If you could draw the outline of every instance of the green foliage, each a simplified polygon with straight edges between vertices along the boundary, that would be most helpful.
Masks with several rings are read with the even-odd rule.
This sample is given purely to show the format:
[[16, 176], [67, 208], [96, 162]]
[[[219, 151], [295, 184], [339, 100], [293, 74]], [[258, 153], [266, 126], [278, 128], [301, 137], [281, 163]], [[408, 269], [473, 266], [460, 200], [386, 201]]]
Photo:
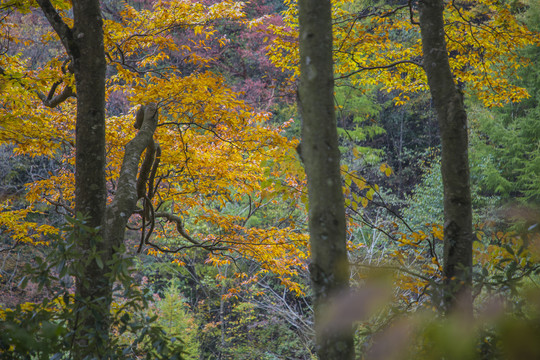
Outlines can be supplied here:
[[272, 115], [271, 121], [276, 124], [280, 125], [292, 119], [293, 121], [291, 125], [285, 129], [284, 134], [287, 138], [292, 139], [299, 139], [301, 136], [301, 123], [298, 115], [298, 111], [296, 103], [290, 104], [282, 104], [278, 106], [277, 105], [272, 108]]
[[227, 346], [224, 350], [225, 359], [246, 360], [255, 360], [262, 359], [266, 360], [283, 359], [307, 359], [308, 355], [298, 336], [281, 321], [270, 314], [258, 312], [255, 304], [247, 301], [242, 301], [233, 305], [229, 314], [226, 319], [227, 323], [227, 328], [225, 340]]
[[[520, 51], [530, 60], [532, 65], [519, 72], [519, 78], [514, 80], [518, 84], [526, 88], [530, 96], [519, 103], [512, 103], [500, 109], [485, 109], [472, 100], [470, 115], [472, 132], [471, 137], [472, 146], [471, 157], [476, 159], [482, 166], [480, 170], [483, 174], [483, 178], [480, 184], [484, 191], [500, 195], [502, 199], [507, 200], [514, 198], [519, 198], [525, 202], [540, 203], [540, 142], [540, 124], [538, 120], [540, 116], [540, 48], [531, 46]], [[536, 2], [531, 2], [530, 7], [522, 16], [530, 27], [538, 29], [538, 21], [540, 17], [540, 5]]]
[[422, 176], [422, 180], [418, 186], [413, 190], [412, 194], [409, 198], [409, 205], [402, 211], [405, 221], [414, 229], [422, 226], [427, 223], [442, 223], [443, 215], [443, 189], [440, 170], [440, 163], [432, 157], [432, 163], [428, 161], [424, 163], [424, 172]]
[[[34, 268], [27, 264], [24, 271], [26, 275], [19, 285], [24, 288], [28, 283], [36, 283], [40, 291], [45, 288], [50, 295], [38, 304], [25, 303], [14, 309], [0, 309], [0, 354], [7, 359], [61, 359], [68, 357], [74, 345], [73, 338], [83, 325], [78, 320], [80, 313], [88, 308], [96, 312], [103, 312], [103, 317], [109, 309], [102, 307], [103, 302], [90, 303], [87, 299], [76, 298], [73, 294], [73, 279], [78, 278], [89, 262], [95, 261], [100, 264], [98, 249], [100, 240], [95, 229], [88, 227], [83, 218], [66, 218], [68, 223], [56, 239], [53, 247], [45, 258], [36, 257]], [[83, 339], [87, 346], [100, 346], [101, 359], [182, 359], [183, 345], [179, 341], [175, 343], [169, 340], [160, 326], [155, 323], [156, 317], [146, 317], [142, 311], [148, 304], [149, 293], [133, 287], [130, 272], [132, 265], [131, 259], [115, 255], [108, 265], [111, 270], [110, 276], [118, 282], [113, 294], [116, 303], [111, 319], [114, 336], [108, 336], [98, 329], [87, 329], [87, 338]], [[77, 245], [80, 237], [90, 234], [94, 242], [93, 252], [83, 258]], [[140, 343], [152, 344], [149, 350], [140, 351]], [[131, 338], [130, 343], [122, 343], [122, 336]]]
[[484, 178], [481, 184], [486, 191], [500, 195], [503, 199], [516, 198], [522, 198], [523, 200], [536, 202], [540, 201], [540, 181], [538, 175], [540, 171], [540, 150], [538, 146], [538, 139], [540, 135], [540, 125], [537, 120], [540, 115], [540, 109], [536, 107], [528, 110], [524, 116], [514, 116], [510, 114], [498, 114], [479, 109], [477, 110], [478, 118], [473, 139], [474, 157], [479, 158], [484, 162], [480, 170], [484, 173]]
[[379, 113], [380, 108], [371, 98], [352, 87], [337, 87], [335, 93], [335, 101], [338, 107], [337, 116], [338, 133], [340, 142], [340, 150], [346, 156], [349, 154], [359, 154], [363, 162], [372, 165], [379, 162], [383, 153], [381, 149], [365, 146], [366, 142], [378, 135], [382, 134], [386, 131], [374, 121], [374, 117]]
[[[431, 223], [436, 223], [441, 224], [443, 219], [443, 189], [440, 166], [440, 162], [436, 157], [436, 153], [432, 153], [424, 158], [421, 166], [424, 170], [420, 184], [414, 189], [408, 200], [408, 206], [402, 209], [403, 218], [413, 229], [420, 228], [426, 224]], [[470, 161], [471, 177], [471, 191], [474, 222], [480, 222], [485, 221], [493, 212], [498, 201], [498, 197], [482, 194], [480, 185], [484, 182], [487, 173], [483, 171], [485, 166], [485, 162], [481, 162], [477, 157], [471, 157]]]
[[163, 329], [169, 338], [181, 339], [184, 344], [184, 359], [191, 360], [199, 359], [199, 344], [197, 339], [198, 327], [194, 317], [191, 313], [175, 281], [171, 281], [169, 286], [164, 293], [164, 298], [160, 299], [155, 302], [155, 314], [157, 317], [157, 322]]

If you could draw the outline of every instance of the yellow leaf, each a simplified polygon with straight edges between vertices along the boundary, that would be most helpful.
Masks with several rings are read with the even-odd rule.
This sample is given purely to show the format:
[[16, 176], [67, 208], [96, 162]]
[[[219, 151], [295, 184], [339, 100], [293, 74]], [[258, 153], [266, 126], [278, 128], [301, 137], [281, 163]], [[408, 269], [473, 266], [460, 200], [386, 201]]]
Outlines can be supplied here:
[[368, 199], [364, 197], [363, 199], [362, 197], [362, 205], [364, 208], [367, 207], [368, 203]]

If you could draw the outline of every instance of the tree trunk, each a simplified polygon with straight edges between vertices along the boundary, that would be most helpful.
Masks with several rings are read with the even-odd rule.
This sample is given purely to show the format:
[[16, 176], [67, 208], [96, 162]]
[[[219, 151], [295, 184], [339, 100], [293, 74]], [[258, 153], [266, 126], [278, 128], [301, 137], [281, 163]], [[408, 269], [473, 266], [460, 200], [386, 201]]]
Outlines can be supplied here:
[[73, 1], [73, 28], [69, 27], [61, 18], [49, 0], [37, 0], [40, 6], [51, 25], [59, 36], [71, 60], [71, 67], [74, 74], [77, 100], [76, 131], [75, 188], [75, 212], [84, 216], [88, 227], [97, 229], [97, 233], [80, 231], [78, 240], [82, 259], [89, 259], [77, 280], [75, 299], [77, 305], [75, 326], [74, 357], [83, 359], [87, 356], [98, 356], [108, 347], [109, 307], [111, 300], [110, 280], [107, 274], [108, 270], [106, 266], [109, 252], [105, 245], [104, 237], [105, 231], [106, 188], [105, 171], [106, 160], [105, 151], [105, 81], [106, 63], [104, 50], [101, 12], [99, 0]]
[[[97, 236], [86, 236], [81, 232], [80, 244], [81, 252], [87, 258], [95, 260], [89, 262], [78, 279], [75, 298], [79, 302], [77, 310], [78, 319], [76, 326], [75, 356], [82, 358], [89, 355], [95, 356], [107, 348], [110, 317], [108, 311], [111, 300], [111, 290], [109, 278], [106, 273], [110, 271], [105, 265], [108, 260], [108, 251], [104, 240], [106, 200], [105, 168], [106, 164], [105, 145], [105, 79], [106, 63], [104, 51], [102, 21], [99, 1], [73, 1], [74, 26], [72, 30], [76, 48], [71, 50], [77, 97], [75, 178], [75, 211], [85, 216], [88, 226], [99, 229]], [[92, 254], [92, 247], [97, 248], [98, 253]], [[101, 266], [97, 263], [96, 256], [101, 258]]]
[[354, 359], [353, 335], [350, 325], [339, 331], [324, 329], [323, 319], [331, 297], [348, 289], [350, 274], [346, 246], [346, 223], [340, 171], [340, 160], [333, 95], [333, 74], [331, 4], [330, 0], [300, 0], [299, 4], [300, 48], [300, 64], [299, 103], [302, 119], [302, 142], [300, 151], [307, 175], [309, 207], [309, 227], [312, 258], [310, 268], [314, 297], [316, 340], [317, 353], [320, 359], [337, 360]]
[[459, 312], [472, 315], [471, 285], [472, 281], [472, 215], [468, 155], [468, 140], [467, 117], [461, 92], [457, 88], [451, 72], [445, 38], [443, 14], [445, 3], [441, 0], [421, 0], [419, 4], [421, 33], [423, 45], [424, 66], [433, 100], [437, 112], [442, 144], [442, 159], [441, 168], [444, 190], [444, 272], [445, 282], [443, 300], [443, 307], [446, 312]]
[[97, 230], [94, 232], [80, 231], [78, 240], [81, 253], [81, 260], [86, 262], [84, 268], [78, 277], [75, 297], [76, 305], [75, 335], [73, 353], [74, 359], [93, 358], [106, 358], [109, 348], [110, 307], [112, 300], [112, 285], [115, 280], [108, 262], [122, 244], [128, 219], [136, 208], [137, 197], [137, 173], [142, 152], [153, 143], [153, 137], [157, 124], [157, 108], [155, 104], [146, 105], [141, 111], [144, 115], [140, 124], [135, 125], [139, 130], [135, 138], [127, 144], [115, 196], [110, 206], [106, 207], [107, 193], [105, 175], [106, 158], [105, 151], [105, 87], [106, 63], [103, 39], [103, 24], [99, 0], [73, 0], [74, 27], [70, 28], [61, 18], [49, 0], [36, 0], [53, 28], [57, 33], [71, 59], [75, 82], [77, 101], [75, 179], [75, 209], [77, 214], [81, 214], [86, 218], [86, 226]]

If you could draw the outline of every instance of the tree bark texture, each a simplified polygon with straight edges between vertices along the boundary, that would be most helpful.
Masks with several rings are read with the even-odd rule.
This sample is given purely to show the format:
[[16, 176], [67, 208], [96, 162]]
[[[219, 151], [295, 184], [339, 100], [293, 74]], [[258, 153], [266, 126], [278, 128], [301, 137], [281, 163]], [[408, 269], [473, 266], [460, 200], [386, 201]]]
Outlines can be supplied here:
[[70, 58], [74, 75], [77, 100], [75, 178], [75, 212], [85, 217], [86, 225], [97, 230], [96, 234], [81, 231], [78, 239], [82, 259], [90, 259], [78, 279], [75, 299], [78, 306], [75, 324], [75, 345], [74, 354], [76, 358], [97, 357], [107, 348], [109, 323], [109, 308], [111, 300], [111, 284], [107, 273], [109, 269], [102, 265], [107, 263], [109, 252], [104, 238], [105, 232], [105, 215], [107, 194], [105, 174], [106, 159], [105, 150], [105, 83], [106, 63], [103, 39], [103, 24], [99, 0], [73, 0], [73, 28], [68, 27], [49, 0], [38, 0], [39, 5], [53, 28], [59, 36]]
[[72, 31], [75, 41], [75, 45], [71, 52], [77, 91], [76, 153], [75, 188], [76, 204], [75, 210], [88, 216], [89, 226], [103, 226], [107, 193], [106, 194], [105, 173], [106, 160], [105, 151], [105, 80], [106, 64], [103, 39], [103, 24], [99, 1], [80, 0], [73, 2], [74, 26]]
[[153, 144], [153, 136], [157, 126], [158, 120], [158, 110], [156, 104], [152, 103], [142, 107], [143, 119], [137, 134], [126, 146], [115, 196], [111, 204], [107, 207], [106, 236], [107, 244], [109, 251], [113, 252], [123, 244], [127, 222], [129, 218], [135, 210], [137, 201], [140, 197], [137, 191], [137, 175], [139, 172], [139, 164], [143, 151], [147, 148], [147, 153], [151, 151], [155, 151]]
[[331, 297], [348, 290], [350, 276], [346, 245], [346, 223], [340, 171], [340, 158], [333, 95], [332, 25], [331, 20], [331, 0], [299, 0], [299, 9], [300, 81], [298, 90], [300, 111], [302, 118], [302, 141], [300, 151], [308, 179], [309, 225], [311, 252], [311, 260], [310, 271], [314, 295], [316, 338], [316, 350], [320, 359], [329, 360], [345, 360], [354, 358], [354, 352], [352, 331], [350, 326], [339, 331], [324, 328], [323, 319]]
[[471, 286], [472, 282], [472, 214], [468, 156], [468, 139], [467, 118], [462, 95], [456, 85], [450, 68], [445, 38], [443, 14], [445, 3], [441, 0], [421, 0], [419, 4], [421, 33], [423, 45], [424, 68], [437, 114], [442, 144], [442, 157], [441, 168], [444, 191], [444, 262], [443, 267], [445, 280], [443, 304], [445, 312], [461, 312], [472, 316]]
[[[89, 1], [73, 1], [74, 26], [72, 30], [75, 45], [71, 50], [77, 97], [75, 178], [75, 210], [86, 217], [88, 226], [100, 228], [98, 234], [102, 241], [98, 241], [94, 238], [83, 236], [79, 239], [82, 252], [90, 257], [101, 257], [103, 265], [108, 262], [108, 249], [104, 238], [106, 201], [107, 196], [105, 174], [106, 159], [105, 150], [105, 79], [106, 63], [104, 51], [102, 21], [99, 0]], [[79, 356], [94, 356], [107, 348], [110, 317], [108, 312], [111, 301], [111, 290], [108, 266], [99, 266], [97, 261], [90, 261], [77, 281], [76, 299], [81, 303], [78, 309], [77, 336], [75, 354]], [[93, 245], [98, 247], [98, 254], [91, 254]]]

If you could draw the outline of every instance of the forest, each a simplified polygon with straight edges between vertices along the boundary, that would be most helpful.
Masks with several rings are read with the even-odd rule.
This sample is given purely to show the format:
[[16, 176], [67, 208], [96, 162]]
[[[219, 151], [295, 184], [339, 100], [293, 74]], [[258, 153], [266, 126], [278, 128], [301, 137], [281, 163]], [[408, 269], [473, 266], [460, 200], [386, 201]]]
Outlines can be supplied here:
[[247, 360], [540, 359], [540, 15], [538, 0], [11, 0], [0, 0], [0, 359], [184, 359]]

